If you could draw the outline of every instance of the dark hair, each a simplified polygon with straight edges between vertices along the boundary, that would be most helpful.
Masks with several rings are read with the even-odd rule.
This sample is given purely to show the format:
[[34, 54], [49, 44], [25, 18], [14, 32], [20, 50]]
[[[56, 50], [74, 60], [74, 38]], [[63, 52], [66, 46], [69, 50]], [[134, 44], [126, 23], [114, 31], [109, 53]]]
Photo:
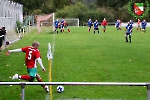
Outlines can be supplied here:
[[4, 25], [2, 28], [3, 29], [5, 29]]

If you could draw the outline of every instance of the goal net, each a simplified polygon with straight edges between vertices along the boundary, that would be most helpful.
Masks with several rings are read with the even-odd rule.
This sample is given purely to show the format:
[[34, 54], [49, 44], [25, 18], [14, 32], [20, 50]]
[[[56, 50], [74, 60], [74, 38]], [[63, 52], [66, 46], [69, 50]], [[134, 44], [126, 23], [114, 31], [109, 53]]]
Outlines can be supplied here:
[[[65, 20], [68, 24], [70, 26], [75, 26], [79, 27], [79, 19], [77, 18], [65, 18]], [[59, 23], [62, 19], [63, 18], [58, 18]]]
[[42, 32], [42, 31], [45, 27], [49, 27], [49, 29], [51, 29], [47, 31], [51, 31], [51, 30], [54, 31], [54, 16], [55, 16], [53, 12], [52, 14], [42, 15], [37, 15], [35, 16], [36, 20], [37, 27], [38, 33]]

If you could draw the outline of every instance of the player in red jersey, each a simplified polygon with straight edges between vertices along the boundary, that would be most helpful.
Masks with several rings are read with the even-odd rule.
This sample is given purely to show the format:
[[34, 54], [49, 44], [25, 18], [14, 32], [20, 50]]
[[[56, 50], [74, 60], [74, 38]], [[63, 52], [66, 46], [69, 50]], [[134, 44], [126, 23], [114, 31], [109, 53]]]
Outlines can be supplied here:
[[137, 31], [138, 29], [141, 30], [141, 22], [139, 18], [137, 23], [138, 27], [137, 25]]
[[105, 17], [103, 21], [102, 20], [103, 32], [106, 32], [106, 27], [108, 24], [107, 20], [106, 19]]
[[64, 24], [64, 28], [66, 28], [67, 29], [70, 34], [71, 32], [69, 28], [68, 29], [68, 24], [65, 20], [63, 23]]
[[[25, 57], [25, 63], [27, 67], [27, 69], [28, 75], [20, 75], [16, 74], [12, 77], [13, 81], [15, 79], [21, 79], [26, 80], [30, 82], [33, 82], [35, 78], [39, 81], [37, 82], [43, 82], [41, 78], [37, 73], [37, 62], [39, 63], [43, 71], [46, 72], [46, 71], [43, 65], [41, 58], [40, 51], [38, 50], [39, 44], [39, 42], [35, 41], [32, 43], [32, 46], [29, 46], [17, 49], [12, 50], [8, 50], [6, 53], [6, 55], [8, 55], [13, 52], [24, 52], [26, 54]], [[44, 85], [42, 85], [43, 88], [48, 92], [49, 92], [48, 86]]]

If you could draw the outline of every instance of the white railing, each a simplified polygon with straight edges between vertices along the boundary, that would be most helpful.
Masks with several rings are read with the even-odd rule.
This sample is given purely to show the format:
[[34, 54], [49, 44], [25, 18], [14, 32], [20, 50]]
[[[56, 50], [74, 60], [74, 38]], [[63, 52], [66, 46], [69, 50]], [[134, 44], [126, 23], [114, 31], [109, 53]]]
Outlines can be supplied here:
[[43, 85], [41, 84], [50, 85], [92, 85], [107, 86], [146, 86], [147, 88], [147, 100], [150, 100], [150, 83], [141, 83], [143, 82], [139, 83], [125, 82], [0, 82], [0, 85], [21, 85], [21, 87], [22, 95], [21, 100], [24, 100], [25, 95], [24, 90], [25, 85]]

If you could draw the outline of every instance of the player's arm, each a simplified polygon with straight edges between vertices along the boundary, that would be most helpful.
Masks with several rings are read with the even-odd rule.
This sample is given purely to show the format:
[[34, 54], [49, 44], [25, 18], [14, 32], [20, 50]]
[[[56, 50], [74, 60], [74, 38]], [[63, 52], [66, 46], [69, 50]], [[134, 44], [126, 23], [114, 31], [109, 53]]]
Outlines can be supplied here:
[[132, 32], [133, 28], [129, 31]]
[[8, 55], [13, 52], [22, 52], [22, 49], [20, 47], [19, 49], [9, 50], [6, 52], [6, 55]]
[[127, 28], [126, 26], [125, 31], [126, 33]]
[[42, 60], [40, 57], [36, 59], [40, 65], [43, 71], [46, 72], [46, 71], [43, 65]]

